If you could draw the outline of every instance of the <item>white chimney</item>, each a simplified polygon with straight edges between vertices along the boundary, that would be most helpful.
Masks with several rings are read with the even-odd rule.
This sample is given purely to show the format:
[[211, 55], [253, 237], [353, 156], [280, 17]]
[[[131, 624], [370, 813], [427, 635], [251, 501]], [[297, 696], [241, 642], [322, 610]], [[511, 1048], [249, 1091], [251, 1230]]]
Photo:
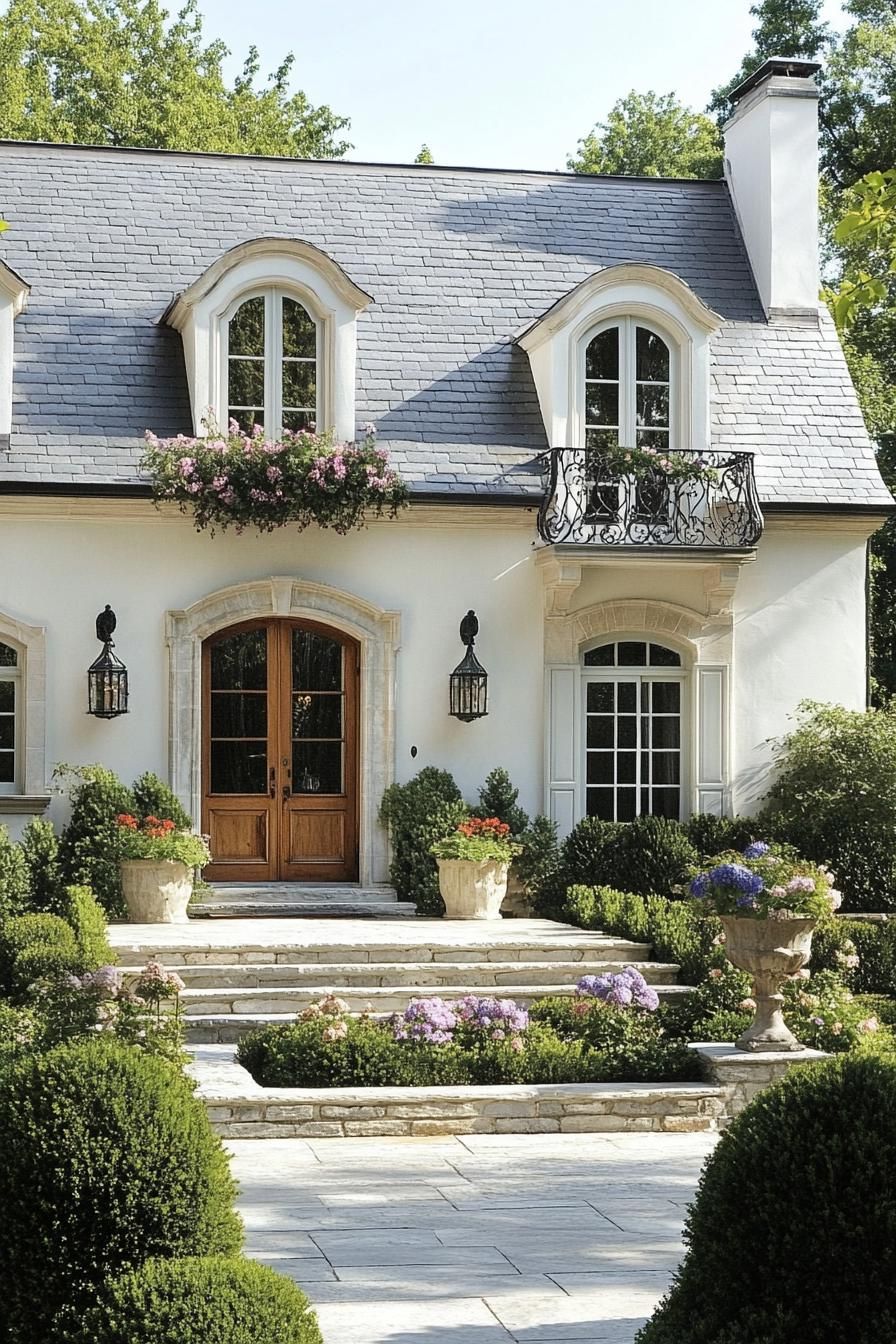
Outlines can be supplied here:
[[819, 312], [818, 211], [818, 91], [814, 77], [821, 66], [814, 61], [771, 57], [730, 95], [736, 109], [725, 127], [725, 173], [763, 306], [769, 317]]

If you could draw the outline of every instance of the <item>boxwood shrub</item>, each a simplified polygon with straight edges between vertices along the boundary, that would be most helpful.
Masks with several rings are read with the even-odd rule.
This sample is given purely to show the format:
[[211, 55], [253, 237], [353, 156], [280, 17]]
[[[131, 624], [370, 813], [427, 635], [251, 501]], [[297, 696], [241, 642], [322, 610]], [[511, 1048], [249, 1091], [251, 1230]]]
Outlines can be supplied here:
[[21, 847], [12, 841], [6, 827], [0, 825], [0, 919], [25, 913], [28, 909], [29, 884], [27, 867]]
[[872, 1055], [852, 1054], [818, 1065], [802, 1065], [759, 1095], [729, 1126], [706, 1164], [683, 1234], [688, 1250], [667, 1298], [637, 1337], [640, 1344], [830, 1344], [836, 1339], [866, 1344], [896, 1337], [896, 1061]]
[[666, 899], [660, 896], [645, 897], [605, 887], [572, 887], [567, 893], [562, 915], [569, 922], [586, 929], [599, 929], [617, 937], [651, 943], [655, 960], [680, 965], [682, 983], [696, 985], [705, 980], [711, 969], [726, 966], [724, 951], [716, 942], [723, 929], [718, 919], [695, 910], [689, 902]]
[[431, 853], [432, 844], [450, 833], [469, 814], [458, 787], [451, 773], [432, 767], [426, 767], [408, 782], [392, 784], [384, 794], [380, 810], [380, 822], [389, 828], [392, 850], [390, 878], [400, 900], [414, 901], [420, 914], [438, 916], [444, 913], [444, 904], [440, 895], [437, 864]]
[[211, 1256], [150, 1260], [138, 1269], [115, 1278], [103, 1288], [99, 1302], [81, 1314], [68, 1310], [61, 1314], [48, 1344], [323, 1344], [316, 1318], [305, 1294], [287, 1278], [255, 1262], [240, 1258]]
[[0, 1284], [0, 1337], [12, 1344], [34, 1344], [45, 1339], [52, 1320], [66, 1303], [78, 1312], [89, 1306], [106, 1280], [151, 1258], [237, 1252], [241, 1243], [241, 1224], [231, 1208], [235, 1191], [222, 1145], [212, 1131], [205, 1109], [181, 1070], [139, 1051], [103, 1040], [89, 1040], [19, 1059], [0, 1071], [0, 1187]]
[[15, 1001], [21, 1001], [32, 983], [43, 977], [80, 969], [80, 954], [74, 931], [68, 922], [58, 916], [50, 914], [25, 914], [4, 920], [0, 925], [0, 992]]
[[657, 894], [668, 897], [683, 890], [700, 856], [680, 823], [663, 817], [641, 816], [631, 822], [616, 823], [588, 817], [575, 826], [561, 845], [559, 862], [541, 885], [536, 902], [539, 912], [545, 915], [557, 914], [564, 906], [568, 890], [575, 886], [597, 886], [614, 888], [642, 896]]

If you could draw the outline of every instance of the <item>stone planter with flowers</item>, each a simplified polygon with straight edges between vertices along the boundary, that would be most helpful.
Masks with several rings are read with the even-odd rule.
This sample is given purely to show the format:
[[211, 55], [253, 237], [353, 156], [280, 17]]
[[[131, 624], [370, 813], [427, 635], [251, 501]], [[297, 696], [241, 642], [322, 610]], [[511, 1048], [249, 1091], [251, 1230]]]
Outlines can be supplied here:
[[499, 919], [502, 903], [506, 895], [509, 865], [518, 848], [509, 841], [509, 826], [496, 818], [469, 818], [457, 826], [456, 830], [433, 846], [432, 852], [438, 860], [440, 893], [445, 904], [445, 917], [449, 919]]
[[119, 814], [118, 819], [118, 847], [123, 895], [128, 908], [130, 922], [143, 924], [188, 922], [187, 908], [192, 894], [195, 869], [205, 866], [211, 858], [205, 839], [192, 831], [177, 831], [174, 822], [149, 816], [141, 822], [131, 814]]
[[823, 867], [798, 859], [790, 849], [757, 841], [747, 846], [743, 853], [733, 852], [718, 855], [713, 867], [696, 875], [690, 885], [691, 896], [720, 917], [724, 930], [726, 955], [733, 965], [753, 976], [755, 1008], [752, 1023], [735, 1044], [741, 1050], [759, 1052], [791, 1052], [805, 1049], [784, 1022], [782, 985], [788, 977], [795, 976], [810, 959], [812, 933], [819, 918], [840, 907], [841, 894], [833, 889], [833, 876]]

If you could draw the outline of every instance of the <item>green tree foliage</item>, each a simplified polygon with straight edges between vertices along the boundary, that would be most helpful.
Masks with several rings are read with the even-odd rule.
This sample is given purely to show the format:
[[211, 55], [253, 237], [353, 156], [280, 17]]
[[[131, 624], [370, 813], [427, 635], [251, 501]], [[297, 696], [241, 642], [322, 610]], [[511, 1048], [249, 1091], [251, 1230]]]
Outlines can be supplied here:
[[385, 791], [380, 810], [380, 822], [389, 828], [392, 847], [390, 878], [400, 900], [414, 901], [420, 914], [439, 916], [444, 912], [444, 904], [440, 895], [437, 864], [431, 853], [432, 844], [448, 835], [469, 813], [451, 773], [432, 767], [426, 767], [405, 784], [394, 783]]
[[577, 173], [693, 178], [718, 178], [722, 171], [722, 150], [718, 129], [710, 118], [681, 104], [673, 94], [639, 93], [633, 90], [613, 106], [605, 122], [599, 123], [579, 144], [577, 155], [568, 160], [568, 168]]
[[65, 916], [64, 905], [64, 893], [59, 866], [59, 843], [52, 824], [42, 818], [33, 818], [25, 828], [21, 842], [22, 854], [27, 871], [29, 891], [28, 908], [38, 912], [46, 912]]
[[431, 164], [434, 162], [432, 154], [428, 145], [424, 143], [413, 161], [418, 164]]
[[6, 827], [0, 826], [0, 919], [24, 913], [28, 908], [29, 883], [27, 865], [21, 847], [12, 841]]
[[304, 94], [289, 89], [294, 57], [288, 54], [266, 82], [258, 83], [259, 61], [255, 47], [249, 49], [241, 73], [231, 84], [224, 78], [223, 63], [230, 52], [221, 41], [205, 42], [197, 0], [186, 0], [172, 21], [158, 0], [12, 0], [0, 21], [0, 135], [5, 138], [316, 158], [338, 157], [350, 147], [338, 136], [349, 124], [325, 105], [313, 107]]
[[731, 113], [730, 93], [772, 56], [799, 56], [805, 59], [815, 59], [826, 45], [830, 34], [828, 25], [821, 20], [822, 0], [761, 0], [750, 7], [750, 13], [758, 22], [752, 33], [754, 47], [744, 58], [738, 72], [722, 86], [714, 91], [709, 106], [709, 111], [715, 114], [721, 125]]

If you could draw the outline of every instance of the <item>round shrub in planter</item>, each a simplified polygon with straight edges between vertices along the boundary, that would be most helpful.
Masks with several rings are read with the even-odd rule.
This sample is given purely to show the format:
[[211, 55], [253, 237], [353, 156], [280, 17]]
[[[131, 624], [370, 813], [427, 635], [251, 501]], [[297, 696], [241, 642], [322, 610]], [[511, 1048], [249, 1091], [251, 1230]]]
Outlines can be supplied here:
[[51, 1321], [66, 1303], [79, 1311], [90, 1304], [107, 1278], [137, 1267], [149, 1258], [235, 1252], [241, 1244], [241, 1226], [231, 1207], [235, 1191], [224, 1150], [213, 1133], [204, 1108], [180, 1070], [132, 1048], [93, 1039], [20, 1060], [0, 1073], [0, 1207], [4, 1211], [0, 1224], [0, 1337], [12, 1344], [31, 1344], [44, 1339]]
[[257, 1263], [236, 1257], [217, 1257], [151, 1260], [139, 1269], [112, 1280], [104, 1290], [100, 1302], [81, 1315], [64, 1310], [51, 1337], [51, 1344], [321, 1344], [321, 1335], [312, 1309], [305, 1295], [290, 1280]]
[[637, 1338], [640, 1344], [830, 1344], [835, 1340], [873, 1344], [896, 1337], [896, 1061], [868, 1054], [851, 1054], [825, 1063], [794, 1068], [784, 1080], [761, 1093], [733, 1122], [708, 1160], [683, 1234], [689, 1249], [668, 1296]]

